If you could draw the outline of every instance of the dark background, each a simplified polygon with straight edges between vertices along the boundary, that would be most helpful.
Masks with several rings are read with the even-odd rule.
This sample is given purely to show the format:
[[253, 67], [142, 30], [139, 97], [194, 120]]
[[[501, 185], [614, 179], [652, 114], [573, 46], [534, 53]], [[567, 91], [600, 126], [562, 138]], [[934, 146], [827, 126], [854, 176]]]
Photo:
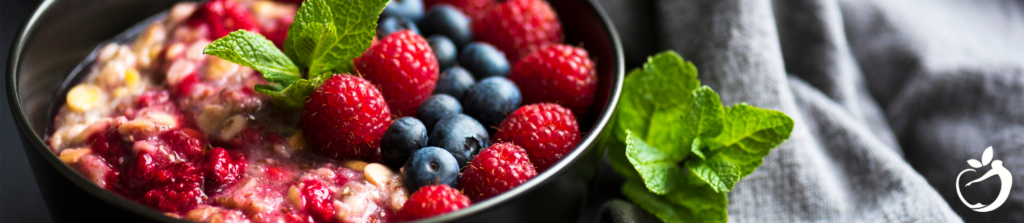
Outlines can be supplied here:
[[[40, 194], [35, 179], [27, 162], [25, 152], [18, 137], [16, 126], [13, 121], [6, 94], [6, 84], [0, 84], [0, 95], [3, 101], [0, 105], [0, 222], [51, 222], [51, 219]], [[7, 70], [6, 65], [11, 44], [22, 24], [41, 1], [37, 0], [2, 0], [0, 4], [0, 43], [0, 70], [6, 75]]]

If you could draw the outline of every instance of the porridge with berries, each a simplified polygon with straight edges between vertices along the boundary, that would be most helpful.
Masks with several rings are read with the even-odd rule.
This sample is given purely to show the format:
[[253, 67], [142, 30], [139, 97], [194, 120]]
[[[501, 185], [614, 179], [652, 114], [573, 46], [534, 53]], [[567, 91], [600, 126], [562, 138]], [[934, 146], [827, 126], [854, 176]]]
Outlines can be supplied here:
[[127, 199], [164, 212], [168, 216], [199, 222], [391, 222], [423, 219], [464, 208], [512, 189], [551, 167], [578, 145], [581, 135], [576, 115], [585, 116], [593, 103], [597, 82], [595, 66], [584, 49], [563, 44], [561, 26], [552, 8], [543, 0], [426, 0], [417, 8], [401, 1], [373, 0], [304, 0], [276, 1], [254, 0], [212, 0], [199, 3], [179, 3], [127, 41], [101, 45], [80, 81], [67, 90], [66, 103], [59, 105], [51, 134], [45, 139], [58, 158], [94, 184]]

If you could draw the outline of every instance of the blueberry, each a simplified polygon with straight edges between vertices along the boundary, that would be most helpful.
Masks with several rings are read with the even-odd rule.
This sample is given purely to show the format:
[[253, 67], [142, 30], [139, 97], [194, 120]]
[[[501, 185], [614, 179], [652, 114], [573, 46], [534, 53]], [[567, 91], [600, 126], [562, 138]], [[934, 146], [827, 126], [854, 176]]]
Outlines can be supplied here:
[[422, 122], [412, 117], [404, 117], [394, 121], [388, 128], [382, 136], [380, 145], [381, 154], [386, 165], [396, 170], [403, 165], [413, 152], [427, 145], [428, 137], [427, 129]]
[[459, 65], [465, 68], [478, 79], [494, 76], [508, 76], [510, 67], [509, 63], [502, 52], [490, 44], [479, 42], [475, 42], [463, 49], [459, 55]]
[[423, 16], [424, 12], [424, 8], [422, 0], [391, 0], [387, 5], [380, 15], [381, 18], [393, 17], [397, 17], [406, 19], [410, 21], [419, 21]]
[[382, 37], [386, 37], [390, 34], [397, 31], [404, 30], [410, 30], [415, 33], [419, 34], [419, 31], [414, 23], [402, 18], [394, 17], [388, 17], [381, 21], [377, 28], [377, 33]]
[[430, 140], [427, 145], [443, 148], [452, 154], [458, 162], [460, 169], [468, 165], [476, 154], [490, 145], [490, 139], [487, 130], [477, 120], [463, 114], [450, 116], [439, 121], [434, 127], [430, 135]]
[[457, 58], [457, 51], [456, 47], [452, 41], [445, 37], [440, 35], [431, 35], [427, 40], [429, 45], [438, 61], [440, 70], [444, 70], [449, 68], [455, 65]]
[[462, 99], [464, 96], [466, 91], [475, 84], [475, 80], [471, 74], [462, 67], [455, 66], [444, 71], [437, 82], [434, 92], [434, 94], [447, 94], [457, 99]]
[[430, 9], [418, 24], [425, 34], [430, 35], [438, 34], [445, 36], [451, 40], [457, 47], [461, 49], [473, 40], [473, 36], [470, 27], [470, 19], [457, 9], [449, 5], [440, 5]]
[[416, 192], [421, 186], [437, 185], [446, 184], [453, 188], [457, 188], [457, 184], [459, 177], [460, 168], [457, 160], [452, 154], [445, 150], [437, 147], [426, 147], [416, 151], [412, 156], [404, 165], [404, 171], [401, 173], [405, 187], [408, 189], [409, 194]]
[[459, 101], [450, 95], [444, 94], [438, 94], [430, 97], [423, 102], [420, 106], [417, 115], [420, 120], [422, 120], [427, 129], [432, 129], [435, 124], [442, 119], [454, 115], [462, 113], [462, 107]]
[[486, 127], [497, 127], [508, 115], [519, 107], [522, 100], [520, 92], [516, 85], [511, 81], [505, 77], [498, 76], [484, 79], [469, 89], [463, 99], [462, 102], [464, 113], [477, 119]]

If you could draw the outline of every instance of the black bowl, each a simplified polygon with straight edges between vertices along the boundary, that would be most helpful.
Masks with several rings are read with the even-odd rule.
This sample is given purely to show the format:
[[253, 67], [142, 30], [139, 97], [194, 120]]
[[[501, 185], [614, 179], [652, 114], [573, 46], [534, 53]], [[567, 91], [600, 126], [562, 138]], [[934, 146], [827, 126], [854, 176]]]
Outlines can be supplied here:
[[[8, 63], [7, 80], [8, 98], [28, 159], [53, 219], [59, 222], [116, 221], [147, 222], [151, 221], [182, 222], [178, 219], [167, 217], [161, 212], [122, 198], [91, 183], [60, 161], [43, 141], [53, 124], [53, 109], [63, 104], [66, 90], [63, 85], [74, 78], [68, 76], [96, 47], [146, 19], [167, 10], [177, 1], [169, 0], [132, 1], [128, 0], [51, 1], [43, 2], [22, 28], [12, 47]], [[596, 2], [585, 0], [548, 0], [561, 18], [567, 44], [585, 47], [596, 63], [599, 85], [595, 104], [588, 117], [581, 118], [581, 128], [586, 133], [578, 147], [550, 169], [512, 190], [456, 212], [428, 219], [425, 221], [488, 222], [572, 222], [578, 219], [588, 190], [600, 163], [601, 151], [596, 145], [602, 138], [611, 137], [607, 130], [613, 109], [619, 98], [624, 74], [623, 53], [618, 36], [608, 17]]]

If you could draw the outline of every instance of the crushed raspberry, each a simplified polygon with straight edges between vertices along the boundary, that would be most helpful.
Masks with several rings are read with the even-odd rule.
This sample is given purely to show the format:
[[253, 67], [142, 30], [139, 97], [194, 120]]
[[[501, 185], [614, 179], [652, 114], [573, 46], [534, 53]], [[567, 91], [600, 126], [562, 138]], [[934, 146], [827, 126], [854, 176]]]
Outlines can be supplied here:
[[206, 159], [203, 163], [203, 171], [206, 177], [205, 191], [212, 194], [220, 191], [227, 187], [231, 186], [242, 178], [247, 164], [244, 156], [240, 153], [230, 154], [225, 149], [217, 147], [210, 150], [207, 155]]
[[334, 209], [332, 202], [333, 198], [333, 193], [324, 185], [320, 181], [313, 179], [307, 179], [302, 182], [301, 187], [303, 202], [306, 210], [311, 216], [317, 220], [325, 222], [329, 221], [333, 219]]
[[187, 160], [192, 160], [202, 156], [203, 148], [200, 140], [190, 135], [179, 129], [180, 130], [175, 130], [167, 131], [159, 135], [159, 139], [165, 142], [171, 151], [175, 152], [178, 156]]

